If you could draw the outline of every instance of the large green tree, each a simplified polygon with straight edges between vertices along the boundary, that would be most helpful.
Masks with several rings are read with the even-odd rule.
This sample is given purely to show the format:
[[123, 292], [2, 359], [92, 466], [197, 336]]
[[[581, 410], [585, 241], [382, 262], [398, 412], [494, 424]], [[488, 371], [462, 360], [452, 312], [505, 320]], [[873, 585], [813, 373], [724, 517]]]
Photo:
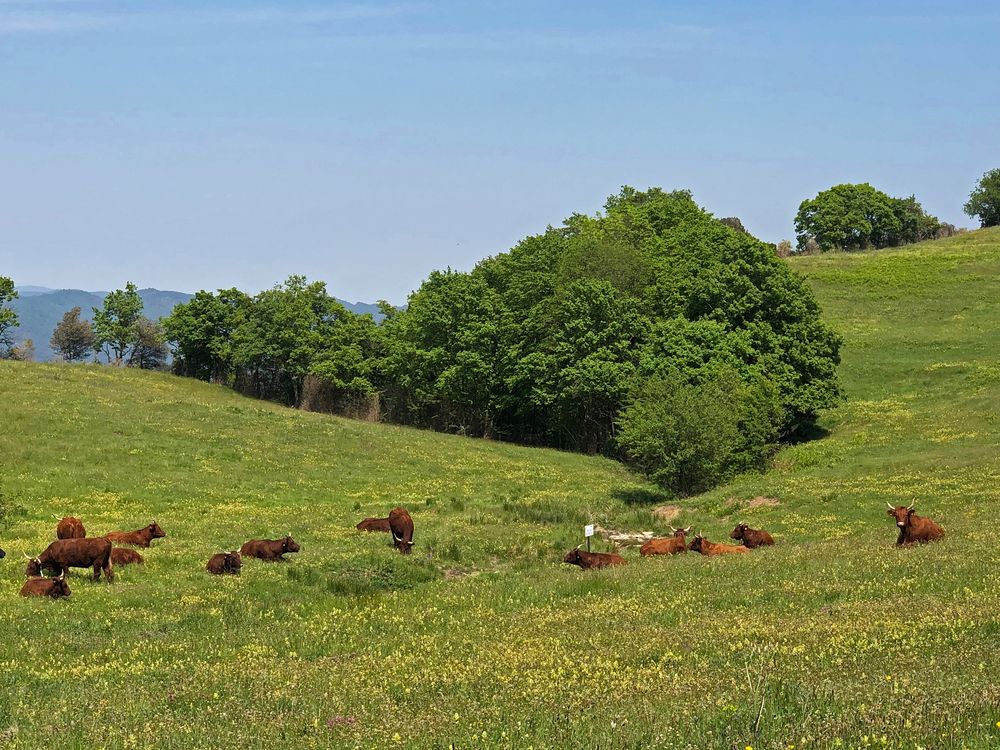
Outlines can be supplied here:
[[236, 288], [220, 290], [216, 294], [199, 290], [189, 302], [176, 305], [171, 313], [163, 322], [168, 340], [173, 343], [173, 370], [178, 374], [213, 382], [226, 382], [233, 371], [232, 336], [245, 309], [250, 303], [250, 297]]
[[136, 325], [142, 313], [143, 303], [134, 283], [128, 282], [125, 288], [113, 291], [106, 295], [101, 308], [93, 308], [93, 326], [96, 338], [95, 349], [104, 352], [111, 364], [126, 365], [131, 351], [137, 340]]
[[19, 297], [13, 282], [9, 277], [0, 276], [0, 356], [7, 356], [13, 344], [12, 330], [18, 326], [18, 316], [14, 310], [6, 306], [8, 302]]
[[976, 186], [964, 207], [965, 213], [971, 217], [978, 217], [982, 227], [1000, 226], [1000, 169], [994, 169], [985, 173]]

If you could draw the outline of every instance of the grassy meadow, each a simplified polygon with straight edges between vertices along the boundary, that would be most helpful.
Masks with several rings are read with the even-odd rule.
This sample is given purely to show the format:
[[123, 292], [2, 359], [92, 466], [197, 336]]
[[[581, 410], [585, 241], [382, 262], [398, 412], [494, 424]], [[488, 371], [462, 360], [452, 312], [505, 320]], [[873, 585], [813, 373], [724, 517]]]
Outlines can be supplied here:
[[[770, 470], [697, 497], [672, 501], [613, 461], [290, 411], [195, 381], [134, 371], [0, 362], [0, 493], [8, 510], [0, 528], [0, 713], [0, 746], [15, 748], [604, 748], [780, 748], [1000, 748], [1000, 548], [995, 537], [1000, 504], [1000, 230], [985, 230], [898, 250], [792, 259], [816, 291], [827, 318], [845, 338], [841, 375], [848, 399], [822, 420], [824, 435], [780, 451]], [[625, 568], [588, 573], [559, 563], [587, 522], [631, 530], [667, 528], [653, 510], [666, 504], [678, 506], [675, 524], [693, 524], [718, 541], [740, 520], [772, 530], [778, 544], [742, 557], [643, 559], [631, 548]], [[147, 565], [119, 568], [114, 584], [93, 583], [81, 569], [70, 574], [71, 598], [58, 601], [21, 599], [25, 552], [36, 555], [54, 538], [55, 516], [73, 513], [95, 534], [159, 522], [168, 535], [143, 552]], [[255, 537], [277, 537], [290, 531], [303, 548], [285, 565], [246, 560], [239, 578], [215, 578], [203, 569], [208, 556]], [[898, 551], [885, 505], [914, 501], [948, 531], [940, 544]], [[387, 535], [358, 533], [354, 522], [405, 505], [416, 523], [414, 554], [406, 559], [390, 549]]]

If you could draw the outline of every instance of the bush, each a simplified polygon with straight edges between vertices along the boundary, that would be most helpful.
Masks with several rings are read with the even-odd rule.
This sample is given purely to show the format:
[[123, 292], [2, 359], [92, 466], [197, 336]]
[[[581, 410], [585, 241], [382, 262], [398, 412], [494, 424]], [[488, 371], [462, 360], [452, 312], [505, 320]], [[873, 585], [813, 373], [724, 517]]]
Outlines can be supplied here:
[[778, 390], [763, 380], [747, 385], [732, 370], [723, 370], [699, 383], [690, 383], [679, 374], [649, 379], [639, 384], [635, 398], [623, 412], [619, 421], [618, 444], [631, 464], [663, 487], [679, 494], [689, 494], [705, 490], [741, 471], [759, 467], [771, 453], [777, 440], [781, 418]]

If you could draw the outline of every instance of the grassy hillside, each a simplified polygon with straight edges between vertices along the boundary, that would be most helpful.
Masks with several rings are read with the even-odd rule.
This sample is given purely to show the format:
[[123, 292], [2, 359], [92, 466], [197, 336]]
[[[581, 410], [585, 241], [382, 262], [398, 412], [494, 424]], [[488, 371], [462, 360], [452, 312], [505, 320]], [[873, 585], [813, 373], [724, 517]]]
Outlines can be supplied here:
[[[985, 231], [897, 251], [797, 259], [833, 323], [845, 336], [843, 379], [850, 400], [824, 419], [825, 436], [781, 451], [767, 475], [745, 477], [715, 492], [681, 501], [678, 522], [696, 524], [715, 540], [741, 519], [773, 530], [779, 544], [739, 558], [642, 560], [632, 551], [624, 569], [585, 574], [557, 562], [589, 519], [618, 528], [663, 528], [651, 511], [666, 500], [613, 462], [286, 411], [192, 381], [107, 369], [0, 363], [0, 491], [15, 507], [0, 539], [9, 556], [0, 563], [0, 739], [17, 748], [413, 747], [606, 748], [984, 748], [1000, 746], [1000, 556], [993, 532], [1000, 499], [1000, 231]], [[155, 518], [169, 535], [149, 549], [145, 568], [122, 568], [113, 586], [72, 575], [73, 597], [64, 601], [26, 601], [16, 595], [23, 578], [21, 551], [39, 552], [53, 535], [54, 514], [77, 512], [93, 532], [137, 527]], [[304, 548], [288, 565], [246, 562], [241, 578], [217, 580], [202, 570], [208, 555], [254, 536], [276, 536], [290, 530]], [[913, 500], [948, 529], [944, 543], [897, 551], [884, 503]], [[409, 507], [417, 525], [415, 554], [404, 559], [386, 546], [387, 537], [354, 532], [353, 522], [400, 504]]]

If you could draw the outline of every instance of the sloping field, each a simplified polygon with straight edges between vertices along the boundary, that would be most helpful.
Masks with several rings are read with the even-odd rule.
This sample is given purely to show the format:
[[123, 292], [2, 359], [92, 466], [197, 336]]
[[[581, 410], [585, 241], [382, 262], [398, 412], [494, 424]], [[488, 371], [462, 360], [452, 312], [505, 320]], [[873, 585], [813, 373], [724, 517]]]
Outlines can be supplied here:
[[[615, 528], [662, 529], [651, 510], [667, 501], [614, 462], [292, 412], [189, 380], [109, 369], [0, 363], [0, 492], [11, 507], [0, 540], [8, 555], [0, 566], [0, 745], [17, 748], [422, 747], [597, 748], [988, 748], [1000, 746], [1000, 553], [995, 532], [1000, 503], [1000, 231], [982, 231], [897, 251], [796, 259], [793, 266], [810, 278], [828, 318], [845, 337], [842, 375], [849, 400], [824, 420], [825, 436], [781, 451], [767, 475], [742, 478], [719, 491], [681, 501], [677, 523], [693, 523], [717, 540], [741, 519], [772, 530], [779, 544], [739, 558], [631, 559], [624, 569], [587, 573], [558, 563], [590, 519]], [[23, 552], [37, 553], [53, 538], [56, 514], [78, 513], [92, 534], [159, 521], [168, 537], [153, 544], [144, 567], [121, 568], [112, 586], [71, 574], [72, 597], [62, 601], [22, 600]], [[242, 577], [217, 579], [203, 571], [208, 556], [252, 538], [289, 532], [303, 545], [287, 565], [245, 561]], [[911, 502], [946, 526], [945, 542], [899, 551], [884, 503]], [[410, 559], [391, 551], [384, 535], [358, 533], [352, 524], [399, 504], [411, 509], [418, 545]]]

